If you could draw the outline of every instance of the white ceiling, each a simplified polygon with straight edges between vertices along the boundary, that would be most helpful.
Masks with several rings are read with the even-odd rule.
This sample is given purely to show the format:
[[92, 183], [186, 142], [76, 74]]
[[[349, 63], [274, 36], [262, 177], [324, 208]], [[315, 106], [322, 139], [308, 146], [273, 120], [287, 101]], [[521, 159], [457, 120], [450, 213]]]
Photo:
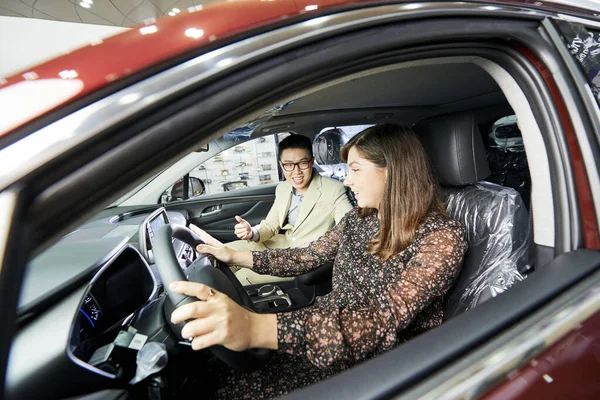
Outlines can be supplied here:
[[[0, 0], [0, 15], [6, 16], [35, 18], [92, 24], [129, 27], [141, 23], [148, 19], [163, 16], [178, 10], [184, 11], [188, 8], [207, 3], [207, 1], [195, 0], [61, 0]], [[87, 4], [90, 8], [85, 8], [81, 3]]]

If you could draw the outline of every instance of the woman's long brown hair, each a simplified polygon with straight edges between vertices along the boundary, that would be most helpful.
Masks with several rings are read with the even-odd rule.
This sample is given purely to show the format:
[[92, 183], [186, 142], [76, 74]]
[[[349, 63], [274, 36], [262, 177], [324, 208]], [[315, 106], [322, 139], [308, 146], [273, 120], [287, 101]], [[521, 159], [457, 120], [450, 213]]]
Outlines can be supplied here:
[[[342, 161], [347, 162], [349, 150], [355, 146], [360, 156], [380, 167], [387, 169], [387, 180], [382, 201], [379, 208], [380, 226], [380, 234], [370, 240], [366, 250], [384, 259], [388, 259], [398, 254], [412, 243], [416, 229], [431, 211], [447, 215], [440, 194], [440, 188], [434, 176], [430, 162], [421, 143], [411, 128], [392, 123], [387, 123], [368, 128], [355, 136], [342, 148], [341, 153]], [[368, 208], [359, 208], [359, 217], [363, 218], [376, 210]]]

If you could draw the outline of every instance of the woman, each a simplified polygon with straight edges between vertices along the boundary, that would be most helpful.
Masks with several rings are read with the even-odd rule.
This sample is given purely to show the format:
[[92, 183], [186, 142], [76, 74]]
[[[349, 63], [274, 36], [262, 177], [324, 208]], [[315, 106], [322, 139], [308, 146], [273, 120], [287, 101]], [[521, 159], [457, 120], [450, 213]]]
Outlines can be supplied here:
[[193, 337], [192, 346], [196, 350], [220, 343], [233, 351], [261, 347], [277, 350], [274, 360], [263, 369], [251, 374], [234, 373], [226, 377], [218, 394], [224, 397], [274, 397], [317, 381], [388, 350], [417, 334], [442, 323], [442, 299], [453, 283], [460, 269], [466, 246], [463, 226], [447, 217], [424, 149], [412, 130], [395, 124], [385, 124], [368, 128], [350, 140], [342, 150], [342, 158], [350, 170], [344, 182], [355, 194], [359, 207], [348, 213], [336, 227], [306, 248], [275, 249], [258, 252], [237, 252], [227, 248], [201, 230], [195, 227], [207, 244], [198, 246], [198, 251], [212, 254], [225, 263], [251, 268], [262, 274], [293, 276], [305, 273], [333, 259], [333, 292], [316, 300], [313, 306], [293, 312], [276, 314], [256, 314], [242, 308], [225, 295], [201, 284], [180, 282], [170, 287], [171, 291], [195, 296], [203, 301], [183, 306], [172, 313], [173, 322], [189, 321], [181, 332], [185, 338]]

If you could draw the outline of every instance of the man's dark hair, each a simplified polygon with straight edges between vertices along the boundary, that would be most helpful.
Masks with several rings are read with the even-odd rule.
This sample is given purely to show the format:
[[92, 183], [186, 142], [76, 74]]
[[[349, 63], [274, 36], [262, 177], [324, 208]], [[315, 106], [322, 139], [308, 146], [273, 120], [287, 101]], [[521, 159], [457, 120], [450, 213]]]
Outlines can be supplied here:
[[283, 139], [279, 144], [279, 157], [281, 157], [282, 152], [287, 149], [304, 149], [308, 151], [311, 158], [313, 157], [312, 144], [311, 140], [307, 137], [302, 135], [291, 135]]

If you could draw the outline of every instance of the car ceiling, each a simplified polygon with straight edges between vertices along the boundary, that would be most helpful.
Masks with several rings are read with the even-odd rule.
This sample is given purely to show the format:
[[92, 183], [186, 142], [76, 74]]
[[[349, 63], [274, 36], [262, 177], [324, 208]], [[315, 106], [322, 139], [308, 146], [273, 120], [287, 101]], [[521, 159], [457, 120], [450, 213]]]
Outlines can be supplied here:
[[354, 109], [368, 107], [392, 107], [439, 106], [499, 91], [499, 87], [491, 77], [477, 65], [470, 63], [453, 64], [422, 65], [392, 70], [364, 76], [346, 81], [306, 96], [288, 106], [280, 115], [285, 115], [334, 109]]
[[505, 97], [492, 77], [476, 64], [468, 62], [444, 62], [435, 64], [390, 68], [376, 73], [356, 75], [349, 79], [341, 80], [296, 99], [259, 128], [253, 136], [275, 133], [273, 127], [308, 135], [321, 127], [345, 124], [372, 124], [391, 120], [410, 125], [424, 118], [445, 113], [489, 107], [508, 106]]

